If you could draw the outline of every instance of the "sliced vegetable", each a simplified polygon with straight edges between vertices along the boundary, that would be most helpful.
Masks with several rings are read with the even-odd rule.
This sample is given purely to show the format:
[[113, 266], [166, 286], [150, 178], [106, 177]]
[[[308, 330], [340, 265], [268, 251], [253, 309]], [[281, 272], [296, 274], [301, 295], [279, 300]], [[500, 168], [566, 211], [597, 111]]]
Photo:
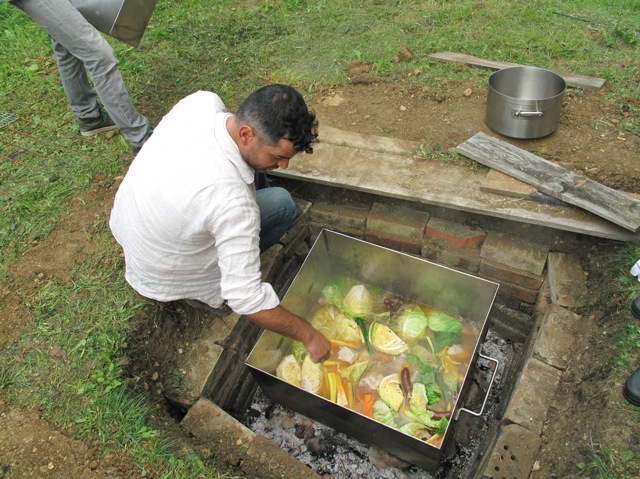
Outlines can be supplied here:
[[434, 332], [434, 342], [435, 349], [439, 351], [445, 347], [460, 343], [464, 326], [460, 320], [443, 312], [437, 311], [433, 311], [428, 318], [428, 328]]
[[425, 442], [435, 447], [440, 448], [442, 445], [444, 434], [435, 434]]
[[411, 436], [421, 439], [426, 440], [432, 437], [432, 433], [428, 430], [424, 424], [420, 423], [413, 422], [405, 424], [399, 428], [400, 431]]
[[367, 350], [371, 355], [374, 351], [374, 348], [372, 346], [367, 329], [367, 327], [363, 318], [356, 318], [355, 320], [360, 329], [363, 336], [365, 340], [366, 348], [367, 346]]
[[359, 326], [355, 321], [338, 310], [334, 310], [333, 314], [335, 321], [335, 338], [347, 342], [345, 343], [356, 344], [358, 348], [363, 340], [363, 336]]
[[297, 387], [301, 387], [302, 377], [301, 368], [294, 355], [290, 353], [290, 355], [285, 356], [276, 368], [276, 376], [281, 379]]
[[301, 387], [307, 391], [317, 394], [319, 394], [322, 387], [323, 381], [322, 365], [319, 363], [314, 363], [311, 359], [310, 355], [307, 355], [302, 363], [301, 372]]
[[[421, 383], [414, 383], [409, 404], [410, 409], [412, 413], [419, 417], [427, 412], [427, 407], [429, 403], [425, 385]], [[427, 413], [429, 420], [432, 416], [432, 412]]]
[[383, 378], [379, 385], [377, 390], [380, 398], [395, 412], [399, 410], [404, 400], [404, 396], [401, 387], [399, 374], [395, 373]]
[[338, 346], [342, 346], [351, 348], [356, 349], [360, 347], [361, 343], [361, 341], [348, 341], [330, 338], [329, 339], [330, 343], [333, 345]]
[[348, 401], [342, 378], [339, 376], [338, 372], [333, 373], [335, 377], [336, 389], [336, 400], [335, 402], [339, 405], [343, 407], [348, 407]]
[[373, 393], [365, 393], [363, 397], [363, 414], [369, 417], [372, 417], [373, 408], [374, 400]]
[[347, 291], [348, 285], [348, 281], [343, 277], [336, 277], [331, 283], [324, 287], [322, 293], [326, 300], [337, 307], [342, 308], [342, 300]]
[[292, 353], [295, 357], [299, 364], [303, 364], [302, 363], [304, 359], [308, 354], [308, 352], [305, 347], [303, 343], [299, 341], [293, 341], [292, 344], [291, 349]]
[[347, 399], [347, 406], [349, 409], [353, 409], [354, 402], [353, 385], [353, 384], [346, 379], [343, 378], [342, 380]]
[[354, 318], [357, 317], [364, 317], [372, 312], [373, 304], [373, 299], [367, 288], [363, 285], [359, 284], [352, 287], [342, 300], [342, 306], [345, 313]]
[[412, 308], [405, 308], [398, 318], [398, 331], [403, 340], [408, 341], [416, 340], [424, 336], [428, 323], [427, 318], [423, 311], [418, 305]]
[[371, 343], [375, 350], [388, 354], [397, 355], [408, 351], [409, 349], [408, 345], [387, 326], [379, 322], [375, 322], [370, 326], [369, 334]]
[[367, 361], [363, 361], [354, 364], [341, 370], [341, 376], [346, 379], [350, 382], [354, 384], [358, 383], [360, 379], [366, 370], [369, 366], [369, 364]]
[[332, 402], [336, 402], [337, 390], [336, 379], [336, 375], [333, 373], [329, 373], [326, 375], [329, 387], [329, 398]]
[[389, 407], [385, 402], [378, 398], [373, 404], [373, 413], [372, 418], [388, 426], [396, 428], [397, 426], [394, 419], [396, 415]]

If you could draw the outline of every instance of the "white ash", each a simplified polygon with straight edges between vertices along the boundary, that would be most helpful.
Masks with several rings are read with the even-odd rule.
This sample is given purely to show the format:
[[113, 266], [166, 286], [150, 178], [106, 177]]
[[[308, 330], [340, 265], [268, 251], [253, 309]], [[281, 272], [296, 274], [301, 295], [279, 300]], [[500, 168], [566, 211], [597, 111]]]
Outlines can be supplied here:
[[[272, 402], [259, 389], [252, 405], [252, 415], [257, 416], [248, 425], [256, 434], [260, 434], [321, 475], [330, 475], [337, 479], [368, 479], [374, 477], [382, 479], [433, 479], [431, 474], [407, 464], [408, 468], [403, 469], [389, 465], [390, 461], [402, 462], [378, 450], [324, 425]], [[372, 450], [372, 456], [378, 465], [374, 465], [369, 457], [370, 449]]]

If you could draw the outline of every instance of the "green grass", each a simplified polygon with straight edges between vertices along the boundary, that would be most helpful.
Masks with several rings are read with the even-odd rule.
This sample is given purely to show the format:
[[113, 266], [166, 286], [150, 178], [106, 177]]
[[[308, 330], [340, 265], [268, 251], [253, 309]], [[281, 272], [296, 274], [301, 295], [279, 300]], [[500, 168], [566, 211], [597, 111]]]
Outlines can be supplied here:
[[[292, 83], [311, 99], [321, 89], [347, 81], [344, 68], [351, 59], [372, 61], [378, 75], [426, 85], [440, 85], [449, 80], [464, 80], [484, 89], [488, 72], [430, 60], [429, 53], [447, 50], [498, 61], [508, 61], [607, 79], [606, 96], [628, 115], [620, 127], [632, 134], [639, 134], [640, 4], [637, 0], [576, 0], [568, 3], [551, 0], [424, 0], [316, 1], [294, 0], [164, 0], [159, 2], [139, 49], [111, 40], [128, 88], [138, 108], [155, 123], [181, 98], [201, 88], [218, 92], [232, 111], [249, 92], [268, 82]], [[102, 443], [132, 451], [142, 470], [159, 470], [168, 477], [215, 477], [215, 466], [196, 458], [178, 458], [132, 379], [125, 374], [126, 348], [131, 322], [141, 306], [124, 281], [115, 246], [105, 225], [95, 238], [100, 250], [74, 272], [72, 285], [49, 282], [24, 303], [32, 322], [22, 338], [0, 353], [0, 390], [21, 405], [36, 407], [52, 420], [83, 438], [97, 438]], [[50, 43], [45, 33], [19, 10], [4, 2], [0, 6], [0, 110], [17, 115], [19, 119], [0, 130], [0, 279], [8, 280], [8, 272], [24, 252], [45, 239], [67, 214], [69, 201], [99, 178], [111, 178], [123, 174], [132, 157], [124, 139], [81, 138], [61, 87]], [[628, 245], [612, 269], [619, 281], [611, 283], [629, 298], [640, 293], [637, 281], [628, 278], [628, 269], [640, 256], [638, 245]], [[640, 331], [632, 323], [617, 345], [619, 354], [611, 368], [627, 373], [636, 361]], [[627, 456], [608, 456], [605, 448], [595, 450], [587, 469], [622, 460]], [[458, 161], [448, 153], [426, 143], [422, 152], [426, 160]], [[410, 63], [396, 63], [394, 59], [404, 44], [414, 52]], [[407, 77], [413, 70], [421, 68], [423, 75]]]

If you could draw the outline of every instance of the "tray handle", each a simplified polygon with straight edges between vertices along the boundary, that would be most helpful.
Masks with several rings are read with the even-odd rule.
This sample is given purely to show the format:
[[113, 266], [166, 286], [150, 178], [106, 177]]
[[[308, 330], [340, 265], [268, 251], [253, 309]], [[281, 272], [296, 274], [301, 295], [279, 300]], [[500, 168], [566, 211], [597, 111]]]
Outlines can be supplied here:
[[466, 408], [459, 408], [455, 415], [455, 420], [457, 420], [461, 412], [465, 412], [470, 414], [474, 416], [481, 416], [483, 413], [490, 393], [495, 379], [497, 374], [499, 365], [499, 361], [495, 359], [478, 352], [479, 357], [495, 363], [495, 365], [493, 373], [480, 411], [476, 412]]

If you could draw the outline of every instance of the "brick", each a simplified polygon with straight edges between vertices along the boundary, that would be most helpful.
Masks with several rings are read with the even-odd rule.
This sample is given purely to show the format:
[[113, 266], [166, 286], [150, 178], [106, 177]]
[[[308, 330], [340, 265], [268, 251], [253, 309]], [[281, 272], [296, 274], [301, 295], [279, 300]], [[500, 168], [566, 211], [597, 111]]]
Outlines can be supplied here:
[[370, 210], [371, 206], [365, 203], [351, 203], [346, 205], [323, 202], [317, 202], [311, 207], [310, 214], [312, 222], [326, 229], [332, 230], [362, 238], [364, 235], [367, 216]]
[[282, 449], [272, 443], [262, 436], [256, 436], [250, 445], [248, 449], [246, 458], [241, 467], [241, 469], [247, 477], [251, 477], [265, 479], [319, 479], [322, 477], [316, 473], [302, 462], [294, 458]]
[[539, 316], [543, 316], [546, 312], [547, 307], [552, 303], [550, 296], [550, 290], [548, 276], [544, 281], [540, 289], [539, 295], [537, 300], [534, 306], [534, 310], [533, 315]]
[[568, 365], [568, 359], [566, 355], [567, 349], [567, 345], [572, 344], [575, 340], [575, 332], [576, 323], [580, 322], [582, 317], [569, 310], [557, 305], [553, 304], [548, 307], [535, 343], [534, 352], [534, 356], [549, 365], [564, 371]]
[[249, 446], [257, 435], [226, 413], [214, 403], [206, 399], [202, 398], [191, 408], [181, 422], [181, 426], [198, 439], [200, 443], [210, 448], [218, 459], [236, 467], [245, 460]]
[[300, 255], [305, 256], [308, 252], [308, 247], [306, 243], [306, 239], [309, 235], [309, 228], [307, 223], [303, 228], [299, 229], [295, 236], [292, 235], [287, 237], [287, 242], [281, 241], [283, 248], [283, 253], [284, 261], [289, 260], [293, 256]]
[[516, 236], [493, 232], [489, 232], [483, 243], [481, 250], [481, 258], [489, 260], [501, 264], [508, 265], [512, 268], [528, 272], [535, 275], [542, 275], [543, 273], [549, 251], [549, 247], [540, 243], [526, 240]]
[[548, 261], [548, 277], [551, 301], [555, 304], [570, 308], [576, 308], [585, 305], [588, 292], [586, 284], [586, 275], [580, 264], [580, 259], [576, 254], [550, 253]]
[[532, 304], [535, 304], [540, 290], [535, 290], [512, 284], [508, 282], [491, 278], [480, 274], [477, 276], [499, 283], [500, 285], [499, 292], [506, 295], [521, 301]]
[[479, 269], [479, 273], [488, 277], [503, 281], [530, 289], [534, 289], [538, 290], [541, 286], [544, 280], [544, 276], [531, 274], [525, 271], [513, 268], [505, 264], [497, 263], [487, 259], [483, 259], [480, 264]]
[[527, 338], [531, 332], [533, 324], [532, 318], [524, 313], [514, 308], [505, 307], [501, 304], [495, 304], [492, 310], [491, 318], [494, 329], [499, 329], [500, 327], [504, 327], [509, 331], [516, 331], [518, 334], [518, 338], [512, 337], [508, 338], [514, 340], [518, 339], [522, 340]]
[[215, 344], [209, 337], [196, 340], [184, 353], [175, 357], [174, 369], [183, 373], [179, 384], [173, 385], [174, 381], [166, 381], [164, 394], [173, 404], [185, 410], [193, 406], [200, 397], [204, 395], [209, 383], [213, 380], [213, 372], [224, 350], [222, 346]]
[[539, 435], [542, 430], [549, 408], [560, 380], [561, 372], [537, 359], [529, 357], [519, 378], [504, 416], [506, 422], [517, 424]]
[[542, 442], [540, 436], [516, 424], [502, 426], [498, 437], [492, 449], [488, 453], [490, 458], [481, 477], [485, 479], [519, 479], [529, 477]]
[[425, 236], [435, 240], [445, 242], [451, 247], [457, 249], [476, 249], [481, 246], [487, 234], [484, 230], [472, 228], [462, 224], [444, 219], [431, 217], [425, 228]]
[[429, 238], [425, 238], [420, 252], [421, 256], [429, 260], [452, 268], [459, 269], [469, 272], [474, 273], [478, 272], [481, 259], [479, 250], [463, 249], [454, 249], [446, 243], [440, 241], [436, 241]]
[[425, 226], [429, 219], [429, 213], [402, 205], [376, 202], [372, 206], [367, 218], [365, 233], [365, 240], [399, 251], [415, 254], [420, 254], [422, 245]]
[[310, 214], [310, 211], [312, 204], [311, 202], [295, 198], [293, 199], [301, 213], [294, 223], [282, 237], [279, 242], [285, 246], [296, 239], [299, 235], [301, 230], [304, 230], [308, 232], [308, 226]]

